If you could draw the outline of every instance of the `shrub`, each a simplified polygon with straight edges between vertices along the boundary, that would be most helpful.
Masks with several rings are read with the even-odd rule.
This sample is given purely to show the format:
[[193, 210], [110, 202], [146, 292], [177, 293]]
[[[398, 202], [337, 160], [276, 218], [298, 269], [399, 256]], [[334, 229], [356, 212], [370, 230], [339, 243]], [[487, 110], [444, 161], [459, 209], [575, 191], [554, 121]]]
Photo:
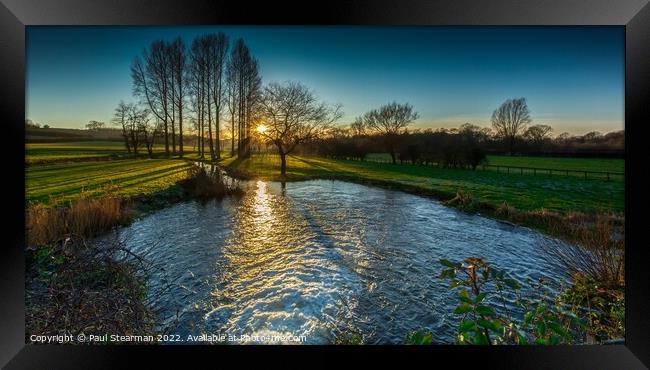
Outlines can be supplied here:
[[[581, 330], [586, 326], [585, 321], [581, 319], [561, 302], [551, 300], [545, 294], [539, 297], [525, 298], [520, 296], [521, 283], [507, 275], [504, 271], [500, 271], [492, 267], [483, 258], [467, 258], [463, 263], [441, 260], [440, 262], [445, 268], [439, 276], [450, 280], [450, 289], [458, 290], [459, 305], [453, 311], [459, 318], [457, 344], [537, 344], [544, 345], [567, 344], [581, 341]], [[407, 342], [414, 344], [430, 344], [433, 336], [421, 331], [407, 336]], [[514, 304], [524, 312], [522, 317], [515, 316], [506, 309], [506, 302], [514, 296]], [[545, 283], [541, 281], [532, 288], [537, 292], [545, 292]]]
[[190, 196], [205, 200], [215, 198], [220, 199], [227, 195], [241, 195], [244, 193], [237, 183], [232, 182], [228, 183], [225, 176], [216, 168], [209, 173], [203, 167], [193, 166], [188, 169], [188, 177], [179, 183], [182, 187]]

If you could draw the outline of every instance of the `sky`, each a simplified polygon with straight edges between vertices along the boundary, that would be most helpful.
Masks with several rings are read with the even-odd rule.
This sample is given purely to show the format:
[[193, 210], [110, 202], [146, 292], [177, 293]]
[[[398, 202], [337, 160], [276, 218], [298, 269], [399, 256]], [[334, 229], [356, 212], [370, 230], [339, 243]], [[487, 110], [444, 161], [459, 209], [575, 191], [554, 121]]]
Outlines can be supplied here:
[[182, 37], [188, 45], [196, 35], [223, 31], [233, 40], [242, 37], [260, 63], [262, 82], [299, 81], [313, 90], [320, 99], [333, 104], [341, 103], [345, 114], [339, 123], [346, 124], [371, 109], [393, 101], [412, 104], [421, 117], [411, 125], [415, 128], [457, 127], [466, 122], [489, 127], [491, 113], [507, 98], [526, 97], [534, 124], [549, 124], [556, 135], [561, 133], [582, 134], [591, 131], [609, 132], [624, 129], [624, 27], [462, 27], [272, 26], [189, 26], [168, 27], [134, 26], [28, 26], [26, 33], [26, 118], [53, 127], [81, 128], [91, 120], [109, 122], [119, 100], [134, 101], [129, 65], [154, 40]]

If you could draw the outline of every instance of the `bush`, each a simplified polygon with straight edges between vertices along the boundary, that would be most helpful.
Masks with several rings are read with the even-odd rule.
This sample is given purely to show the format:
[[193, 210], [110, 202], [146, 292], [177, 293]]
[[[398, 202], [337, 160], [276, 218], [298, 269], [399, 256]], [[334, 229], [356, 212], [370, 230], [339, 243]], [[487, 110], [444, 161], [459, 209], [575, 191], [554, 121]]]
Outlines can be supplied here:
[[562, 299], [572, 305], [582, 307], [585, 315], [589, 322], [587, 333], [587, 341], [596, 343], [614, 339], [624, 338], [625, 334], [625, 296], [624, 287], [613, 288], [605, 287], [592, 279], [578, 273], [574, 275], [572, 286], [564, 292]]
[[190, 196], [204, 200], [211, 199], [220, 199], [228, 195], [243, 195], [243, 191], [237, 183], [232, 182], [228, 183], [224, 174], [220, 173], [218, 168], [214, 168], [209, 174], [203, 167], [193, 166], [188, 169], [188, 174], [187, 178], [179, 182], [181, 186]]
[[[546, 293], [546, 287], [543, 280], [533, 287], [535, 291], [543, 295], [538, 297], [524, 298], [520, 296], [521, 283], [507, 275], [504, 271], [500, 271], [492, 267], [482, 258], [467, 258], [463, 263], [440, 260], [441, 265], [445, 268], [439, 276], [450, 280], [450, 289], [458, 290], [459, 305], [455, 309], [453, 313], [459, 317], [457, 343], [486, 345], [495, 344], [533, 344], [546, 345], [569, 344], [581, 341], [581, 333], [587, 323], [580, 318], [562, 302], [550, 300]], [[430, 344], [433, 336], [426, 332], [420, 331], [407, 336], [407, 342], [413, 344]], [[525, 313], [519, 318], [506, 310], [506, 302], [514, 300], [515, 305]]]

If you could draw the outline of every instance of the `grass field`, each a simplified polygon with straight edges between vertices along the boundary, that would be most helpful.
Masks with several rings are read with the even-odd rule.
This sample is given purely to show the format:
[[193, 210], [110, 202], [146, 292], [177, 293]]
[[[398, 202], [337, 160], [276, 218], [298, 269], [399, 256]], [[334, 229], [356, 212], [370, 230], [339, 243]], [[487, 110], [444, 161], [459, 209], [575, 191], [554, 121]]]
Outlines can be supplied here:
[[[558, 211], [609, 211], [622, 212], [624, 208], [624, 181], [585, 180], [577, 177], [549, 176], [536, 176], [498, 173], [491, 171], [477, 171], [406, 165], [402, 166], [384, 163], [335, 160], [316, 157], [300, 157], [290, 156], [288, 160], [287, 174], [289, 179], [297, 179], [314, 177], [391, 182], [400, 185], [415, 187], [451, 197], [459, 190], [467, 191], [479, 200], [497, 206], [505, 202], [519, 209], [528, 211], [544, 209]], [[279, 174], [279, 157], [272, 155], [255, 155], [250, 159], [241, 161], [234, 159], [223, 160], [221, 164], [267, 179], [277, 179]]]
[[27, 203], [38, 202], [49, 202], [50, 196], [60, 199], [69, 199], [79, 196], [82, 192], [94, 196], [98, 196], [106, 193], [109, 187], [113, 187], [113, 193], [122, 196], [153, 193], [168, 188], [186, 176], [186, 171], [190, 164], [184, 161], [171, 159], [124, 159], [113, 161], [65, 163], [31, 166], [26, 167], [26, 199]]
[[622, 159], [583, 158], [542, 157], [512, 156], [488, 156], [488, 164], [494, 165], [520, 167], [549, 168], [563, 170], [590, 171], [624, 173], [625, 161]]
[[[126, 158], [132, 158], [134, 155], [127, 152], [122, 142], [112, 141], [81, 141], [77, 142], [36, 143], [30, 143], [26, 144], [25, 155], [25, 164], [30, 165], [41, 164], [65, 161], [81, 161], [95, 159], [104, 159], [108, 157], [115, 159]], [[193, 158], [197, 156], [191, 147], [184, 148], [187, 158]], [[164, 148], [161, 144], [154, 147], [154, 154], [163, 154]], [[142, 149], [139, 152], [139, 157], [146, 158], [148, 157], [146, 150]]]
[[116, 157], [128, 155], [123, 144], [118, 142], [101, 141], [93, 142], [88, 142], [43, 143], [30, 143], [26, 144], [25, 155], [25, 160], [27, 164], [43, 163], [64, 160], [74, 160], [105, 157]]
[[[384, 163], [335, 160], [316, 157], [292, 157], [288, 159], [288, 179], [323, 178], [337, 178], [355, 181], [388, 182], [394, 184], [396, 189], [407, 187], [420, 189], [450, 198], [459, 190], [467, 191], [480, 201], [498, 206], [505, 202], [521, 210], [534, 210], [545, 209], [557, 211], [609, 211], [622, 212], [624, 208], [624, 182], [620, 180], [607, 181], [577, 177], [497, 173], [493, 171], [476, 171], [407, 165], [395, 165]], [[106, 192], [106, 185], [115, 185], [117, 194], [126, 196], [151, 193], [167, 188], [183, 177], [189, 163], [176, 159], [133, 159], [125, 157], [126, 153], [120, 142], [67, 142], [65, 143], [27, 144], [26, 153], [26, 198], [28, 202], [48, 202], [50, 196], [72, 198], [83, 192], [93, 195], [100, 195]], [[490, 163], [494, 164], [545, 168], [551, 166], [557, 168], [607, 171], [621, 171], [624, 164], [623, 160], [490, 156]], [[271, 154], [254, 156], [246, 161], [228, 157], [219, 163], [262, 178], [276, 180], [279, 176], [279, 157]], [[88, 161], [101, 156], [112, 156], [119, 160], [105, 161]], [[53, 163], [54, 158], [69, 160], [71, 162]], [[188, 153], [185, 158], [191, 159], [196, 158], [196, 153]]]

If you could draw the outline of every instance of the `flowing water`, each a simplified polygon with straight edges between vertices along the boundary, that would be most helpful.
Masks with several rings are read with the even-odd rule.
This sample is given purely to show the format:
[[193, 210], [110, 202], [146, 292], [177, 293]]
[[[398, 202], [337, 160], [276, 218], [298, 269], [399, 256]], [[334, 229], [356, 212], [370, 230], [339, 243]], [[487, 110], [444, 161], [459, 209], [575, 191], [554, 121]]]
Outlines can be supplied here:
[[457, 292], [448, 290], [448, 282], [437, 278], [441, 270], [440, 259], [459, 260], [472, 256], [484, 257], [497, 268], [504, 269], [521, 281], [544, 277], [555, 282], [567, 276], [562, 269], [546, 259], [540, 247], [546, 237], [525, 228], [516, 227], [476, 215], [468, 215], [426, 198], [405, 193], [339, 181], [315, 180], [282, 184], [273, 182], [252, 181], [245, 184], [246, 194], [241, 198], [227, 198], [221, 201], [181, 203], [149, 215], [118, 231], [113, 235], [133, 250], [164, 267], [154, 273], [149, 284], [152, 303], [163, 325], [182, 338], [203, 333], [236, 337], [260, 335], [285, 335], [302, 336], [303, 343], [333, 343], [340, 335], [362, 334], [365, 343], [402, 343], [409, 332], [419, 329], [432, 330], [435, 343], [453, 343], [458, 319], [452, 312], [458, 303]]

